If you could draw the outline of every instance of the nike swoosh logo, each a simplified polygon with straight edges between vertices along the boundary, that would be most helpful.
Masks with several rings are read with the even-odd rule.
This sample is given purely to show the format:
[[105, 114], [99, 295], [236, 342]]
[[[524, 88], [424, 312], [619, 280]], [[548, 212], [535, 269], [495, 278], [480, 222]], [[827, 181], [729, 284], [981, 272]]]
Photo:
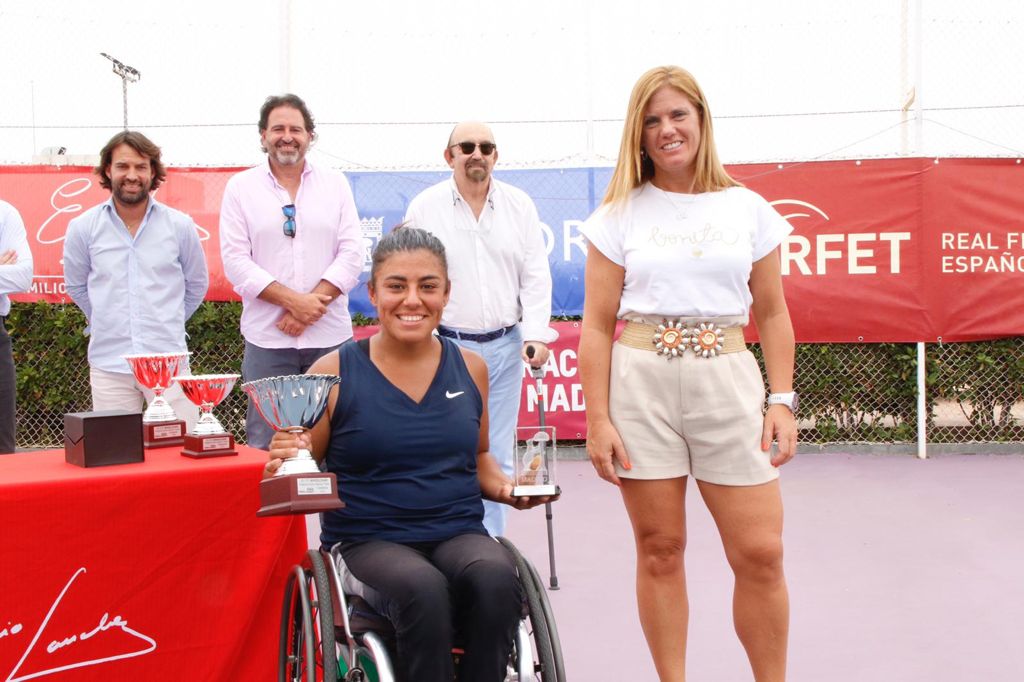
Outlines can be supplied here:
[[452, 399], [461, 395], [464, 394], [464, 391], [460, 391], [453, 393], [447, 390], [445, 394], [447, 399]]

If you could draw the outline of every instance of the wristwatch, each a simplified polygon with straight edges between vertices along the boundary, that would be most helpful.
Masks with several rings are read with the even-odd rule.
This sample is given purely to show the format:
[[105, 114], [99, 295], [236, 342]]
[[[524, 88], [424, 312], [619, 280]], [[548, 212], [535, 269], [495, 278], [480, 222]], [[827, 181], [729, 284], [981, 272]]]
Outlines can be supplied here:
[[769, 406], [777, 404], [786, 405], [794, 415], [797, 413], [799, 402], [798, 394], [794, 391], [790, 392], [784, 393], [773, 393], [769, 394], [767, 402]]

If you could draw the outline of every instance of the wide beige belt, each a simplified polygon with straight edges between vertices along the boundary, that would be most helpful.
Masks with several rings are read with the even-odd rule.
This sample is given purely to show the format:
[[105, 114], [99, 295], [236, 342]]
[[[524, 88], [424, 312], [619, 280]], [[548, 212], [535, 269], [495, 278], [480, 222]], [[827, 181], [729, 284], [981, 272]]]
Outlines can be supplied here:
[[629, 347], [657, 352], [669, 358], [678, 357], [687, 352], [692, 352], [702, 358], [713, 358], [720, 354], [739, 352], [747, 349], [742, 327], [736, 326], [723, 329], [711, 322], [703, 322], [687, 324], [677, 320], [666, 320], [658, 325], [627, 321], [618, 342]]

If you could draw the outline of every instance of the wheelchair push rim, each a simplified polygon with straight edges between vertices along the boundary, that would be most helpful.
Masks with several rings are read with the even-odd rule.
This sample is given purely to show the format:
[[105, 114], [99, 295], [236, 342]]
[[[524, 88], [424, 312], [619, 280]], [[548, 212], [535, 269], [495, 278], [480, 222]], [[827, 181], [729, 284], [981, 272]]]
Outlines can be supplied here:
[[336, 682], [338, 678], [338, 661], [334, 630], [334, 620], [328, 574], [323, 561], [318, 552], [309, 551], [301, 564], [294, 566], [289, 574], [284, 593], [279, 644], [278, 682]]
[[528, 604], [529, 634], [533, 641], [533, 673], [525, 679], [545, 682], [565, 682], [564, 666], [559, 637], [552, 609], [545, 590], [544, 583], [534, 567], [507, 538], [500, 537], [496, 539], [507, 549], [514, 559]]

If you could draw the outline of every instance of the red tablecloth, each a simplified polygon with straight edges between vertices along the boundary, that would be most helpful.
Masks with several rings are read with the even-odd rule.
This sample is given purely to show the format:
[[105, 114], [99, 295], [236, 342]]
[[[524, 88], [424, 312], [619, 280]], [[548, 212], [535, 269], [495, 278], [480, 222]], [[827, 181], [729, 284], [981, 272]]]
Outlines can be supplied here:
[[258, 483], [267, 454], [239, 446], [239, 456], [200, 460], [181, 457], [178, 448], [147, 451], [144, 463], [85, 469], [65, 463], [63, 450], [0, 456], [0, 680], [15, 682], [32, 679], [89, 680], [274, 680], [282, 591], [287, 570], [300, 559], [306, 544], [304, 517], [257, 518]]

